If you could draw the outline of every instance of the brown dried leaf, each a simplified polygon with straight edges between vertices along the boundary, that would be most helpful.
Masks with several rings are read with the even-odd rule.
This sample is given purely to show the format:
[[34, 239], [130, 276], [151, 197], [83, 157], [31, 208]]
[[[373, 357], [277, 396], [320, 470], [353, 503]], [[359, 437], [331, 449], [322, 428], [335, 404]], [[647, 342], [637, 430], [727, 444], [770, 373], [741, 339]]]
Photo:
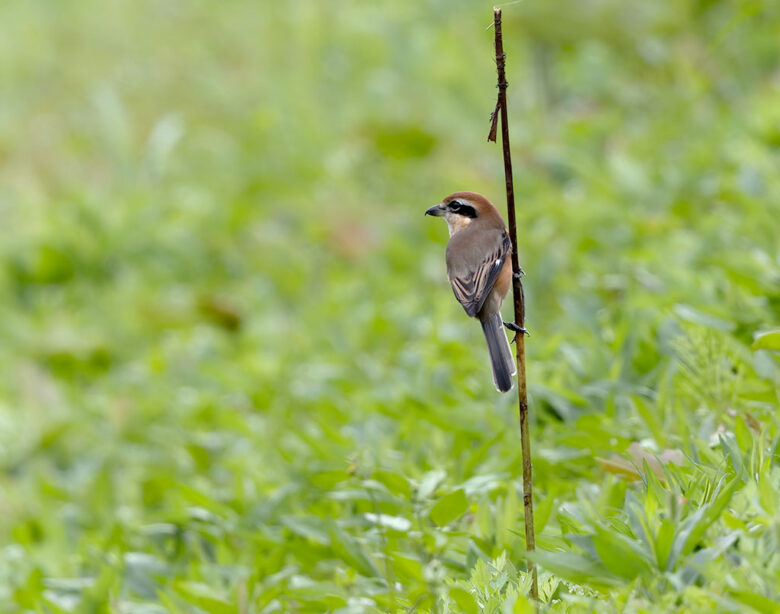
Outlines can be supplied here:
[[762, 423], [754, 415], [747, 411], [745, 411], [743, 417], [747, 426], [756, 434], [760, 434], [762, 427]]
[[626, 451], [631, 456], [631, 460], [614, 453], [609, 459], [597, 458], [597, 461], [603, 469], [624, 479], [636, 480], [641, 478], [641, 469], [645, 460], [652, 472], [661, 482], [665, 482], [665, 476], [662, 466], [670, 463], [679, 466], [684, 464], [684, 456], [681, 450], [675, 449], [668, 449], [659, 454], [645, 451], [638, 442], [633, 442]]
[[608, 459], [597, 457], [596, 460], [602, 468], [611, 473], [615, 474], [624, 479], [632, 480], [639, 479], [640, 475], [636, 468], [629, 460], [617, 455], [613, 455]]
[[500, 100], [498, 101], [494, 110], [490, 116], [490, 128], [488, 138], [488, 142], [496, 142], [498, 119], [500, 107]]

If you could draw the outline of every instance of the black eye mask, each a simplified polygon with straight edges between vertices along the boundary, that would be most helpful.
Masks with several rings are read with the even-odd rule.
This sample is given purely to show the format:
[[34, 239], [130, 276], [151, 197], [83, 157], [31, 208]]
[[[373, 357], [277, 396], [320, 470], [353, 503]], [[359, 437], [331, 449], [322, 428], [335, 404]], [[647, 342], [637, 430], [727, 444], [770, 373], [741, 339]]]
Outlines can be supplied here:
[[477, 217], [477, 212], [475, 208], [471, 205], [461, 202], [462, 201], [452, 200], [448, 205], [448, 209], [452, 212], [472, 219]]

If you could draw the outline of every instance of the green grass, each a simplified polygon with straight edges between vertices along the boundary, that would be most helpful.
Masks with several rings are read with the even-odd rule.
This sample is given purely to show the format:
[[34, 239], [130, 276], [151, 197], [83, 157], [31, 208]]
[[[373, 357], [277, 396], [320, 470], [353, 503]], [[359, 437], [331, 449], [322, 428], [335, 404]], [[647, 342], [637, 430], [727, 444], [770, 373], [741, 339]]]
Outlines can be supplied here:
[[[516, 401], [494, 393], [479, 326], [463, 317], [444, 273], [445, 228], [422, 212], [450, 191], [483, 191], [503, 208], [500, 148], [485, 141], [495, 94], [490, 2], [97, 2], [5, 2], [0, 9], [0, 340], [0, 612], [229, 613], [528, 612]], [[554, 612], [775, 612], [780, 595], [779, 333], [780, 323], [780, 70], [777, 53], [780, 16], [773, 2], [526, 1], [503, 9], [522, 265], [526, 271], [528, 373], [542, 610]]]

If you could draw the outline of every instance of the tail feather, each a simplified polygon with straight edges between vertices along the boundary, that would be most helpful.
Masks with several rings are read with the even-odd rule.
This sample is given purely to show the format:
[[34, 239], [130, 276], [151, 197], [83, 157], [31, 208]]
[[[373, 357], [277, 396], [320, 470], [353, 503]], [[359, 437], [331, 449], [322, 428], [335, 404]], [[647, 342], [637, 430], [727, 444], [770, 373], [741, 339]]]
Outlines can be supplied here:
[[512, 388], [513, 382], [512, 378], [516, 373], [516, 366], [507, 337], [504, 330], [503, 322], [499, 313], [492, 313], [481, 320], [483, 331], [487, 344], [490, 356], [494, 384], [499, 392], [507, 392]]

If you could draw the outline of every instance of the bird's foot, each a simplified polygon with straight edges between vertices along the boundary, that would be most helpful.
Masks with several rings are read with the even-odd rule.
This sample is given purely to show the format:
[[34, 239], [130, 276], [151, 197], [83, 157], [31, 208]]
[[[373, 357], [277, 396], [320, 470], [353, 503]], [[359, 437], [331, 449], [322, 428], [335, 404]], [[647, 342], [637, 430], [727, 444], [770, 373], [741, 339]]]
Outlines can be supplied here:
[[513, 278], [516, 279], [520, 280], [525, 275], [525, 271], [521, 268], [523, 267], [518, 267], [519, 270], [517, 272], [513, 273]]
[[[524, 334], [530, 336], [530, 334], [528, 330], [512, 322], [504, 322], [503, 323], [506, 328], [518, 334]], [[516, 338], [516, 334], [515, 336], [510, 343], [514, 343]]]
[[508, 322], [504, 321], [503, 323], [506, 328], [514, 332], [519, 333], [530, 335], [528, 330], [512, 322]]

